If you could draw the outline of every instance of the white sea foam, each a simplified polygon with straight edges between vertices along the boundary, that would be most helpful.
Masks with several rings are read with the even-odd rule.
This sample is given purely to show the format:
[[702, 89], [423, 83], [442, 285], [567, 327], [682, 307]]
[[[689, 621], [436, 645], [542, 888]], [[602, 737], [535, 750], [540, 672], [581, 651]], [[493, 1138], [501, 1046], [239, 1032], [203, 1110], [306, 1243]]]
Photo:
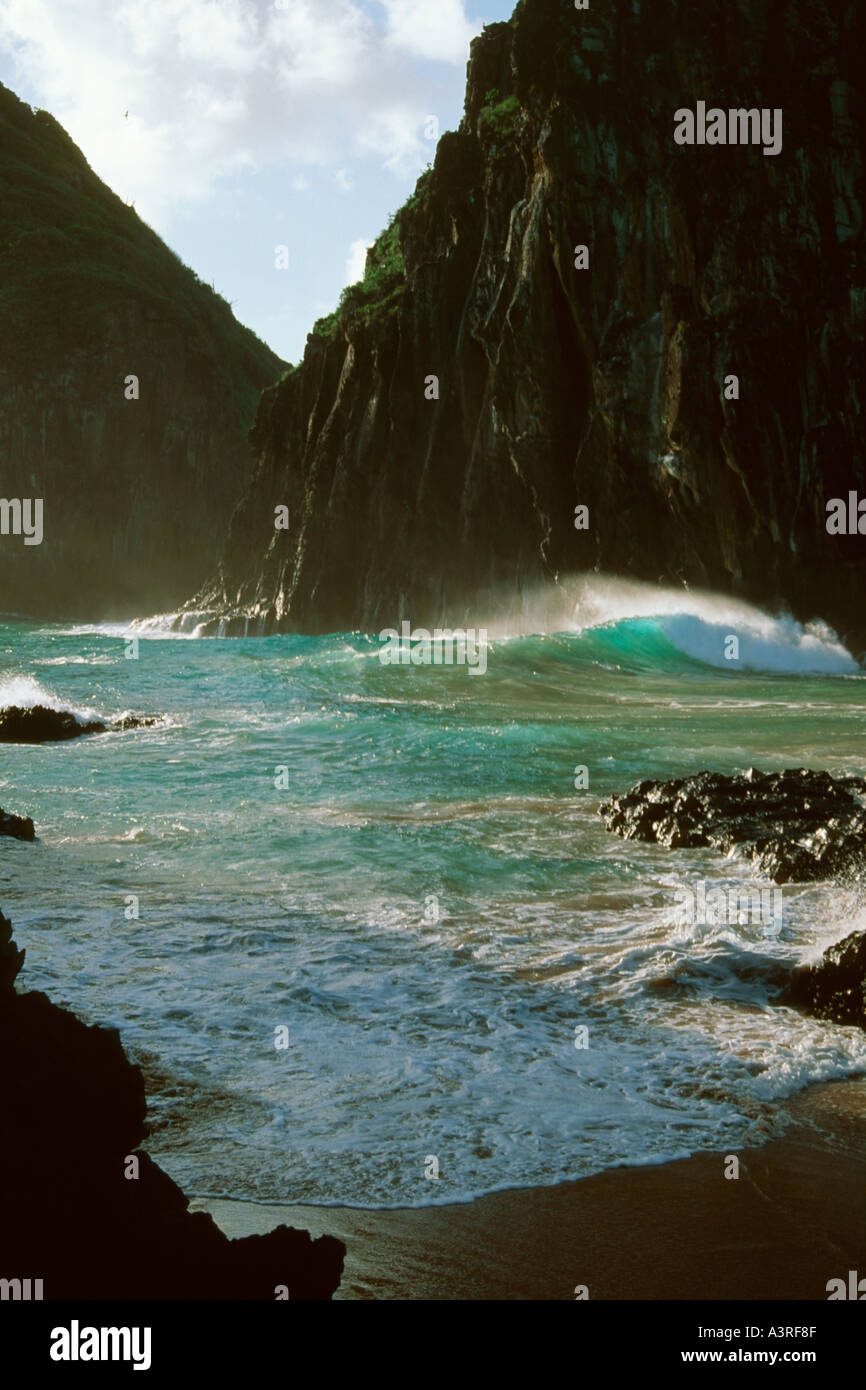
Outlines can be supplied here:
[[43, 666], [62, 667], [79, 665], [83, 666], [114, 665], [114, 658], [106, 654], [95, 656], [71, 655], [54, 657], [34, 658], [32, 664], [36, 666]]
[[83, 722], [101, 717], [97, 711], [89, 707], [76, 705], [46, 689], [32, 676], [20, 674], [10, 674], [0, 678], [0, 709], [11, 707], [32, 708], [38, 705], [57, 711], [67, 711]]
[[133, 637], [165, 640], [169, 639], [190, 640], [200, 637], [204, 619], [202, 615], [167, 613], [131, 620], [125, 623], [111, 622], [75, 625], [66, 629], [64, 635], [73, 636], [103, 636], [127, 641]]
[[[789, 618], [774, 619], [753, 609], [753, 614], [728, 623], [710, 621], [697, 613], [682, 613], [661, 619], [660, 627], [676, 647], [685, 654], [712, 666], [732, 670], [740, 669], [791, 674], [855, 675], [860, 673], [859, 666], [826, 625], [818, 623], [804, 626]], [[738, 659], [730, 660], [724, 656], [726, 641], [730, 635], [736, 635], [739, 645]]]

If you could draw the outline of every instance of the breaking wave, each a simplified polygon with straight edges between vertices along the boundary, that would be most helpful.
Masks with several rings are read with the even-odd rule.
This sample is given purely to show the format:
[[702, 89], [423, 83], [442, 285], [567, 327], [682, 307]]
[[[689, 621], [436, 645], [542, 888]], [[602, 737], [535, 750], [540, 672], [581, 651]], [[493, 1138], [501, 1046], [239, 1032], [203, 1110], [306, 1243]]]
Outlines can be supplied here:
[[595, 579], [576, 582], [529, 600], [505, 622], [491, 622], [490, 635], [521, 640], [531, 634], [564, 637], [570, 657], [645, 669], [695, 663], [733, 672], [739, 670], [784, 674], [861, 675], [861, 668], [830, 627], [820, 621], [802, 624], [789, 616], [774, 617], [749, 604], [721, 596], [668, 589], [614, 579]]

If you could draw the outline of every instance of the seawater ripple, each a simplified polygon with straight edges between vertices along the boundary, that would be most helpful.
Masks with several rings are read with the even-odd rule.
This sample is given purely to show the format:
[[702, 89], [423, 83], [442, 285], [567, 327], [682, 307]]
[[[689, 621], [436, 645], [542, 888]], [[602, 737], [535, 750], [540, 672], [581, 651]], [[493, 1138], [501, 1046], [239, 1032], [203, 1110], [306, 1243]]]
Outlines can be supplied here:
[[[677, 887], [698, 879], [722, 885], [751, 882], [753, 869], [735, 861], [613, 840], [595, 813], [599, 799], [644, 777], [805, 765], [864, 775], [862, 674], [830, 634], [750, 611], [751, 659], [734, 671], [710, 660], [730, 623], [724, 607], [648, 612], [617, 589], [584, 595], [569, 624], [530, 634], [492, 623], [487, 674], [471, 680], [465, 669], [382, 667], [375, 634], [177, 642], [151, 621], [133, 661], [125, 656], [128, 627], [66, 627], [9, 620], [3, 627], [0, 703], [43, 703], [106, 717], [128, 710], [165, 716], [158, 727], [52, 746], [3, 748], [0, 803], [35, 818], [40, 843], [0, 842], [0, 899], [28, 953], [22, 983], [116, 1028], [149, 1077], [153, 1154], [188, 1190], [262, 1199], [388, 1205], [454, 1201], [505, 1186], [555, 1182], [625, 1162], [649, 1162], [765, 1136], [778, 1124], [778, 1099], [813, 1081], [865, 1069], [866, 1043], [858, 1032], [806, 1019], [774, 1003], [780, 973], [866, 922], [857, 889], [825, 884], [784, 890], [784, 931], [769, 940], [757, 924], [694, 927], [677, 917]], [[440, 1180], [424, 1178], [427, 1155], [438, 1156]], [[574, 787], [577, 767], [589, 768], [589, 789]], [[274, 1029], [286, 1026], [290, 1045], [278, 1052]], [[574, 1047], [579, 1027], [588, 1029], [589, 1047]]]

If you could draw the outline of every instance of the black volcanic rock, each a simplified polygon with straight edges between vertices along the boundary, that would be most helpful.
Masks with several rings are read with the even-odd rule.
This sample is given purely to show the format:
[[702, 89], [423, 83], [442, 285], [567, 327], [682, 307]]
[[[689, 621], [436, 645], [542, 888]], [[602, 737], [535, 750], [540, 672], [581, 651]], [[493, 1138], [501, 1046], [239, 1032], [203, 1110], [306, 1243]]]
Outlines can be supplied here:
[[658, 843], [671, 848], [713, 847], [723, 854], [735, 849], [758, 862], [762, 872], [779, 883], [826, 879], [842, 874], [861, 875], [866, 855], [866, 781], [854, 777], [834, 778], [828, 773], [795, 768], [767, 775], [750, 768], [745, 774], [731, 776], [703, 771], [692, 778], [641, 782], [624, 795], [602, 803], [599, 809], [607, 829], [626, 838]]
[[[0, 593], [4, 610], [39, 615], [121, 619], [175, 607], [205, 578], [217, 562], [228, 522], [249, 478], [247, 435], [262, 388], [278, 379], [286, 364], [234, 317], [231, 306], [185, 266], [146, 223], [93, 173], [82, 153], [50, 113], [32, 109], [0, 84], [0, 471], [3, 497], [44, 501], [44, 537], [40, 545], [25, 546], [22, 539], [4, 536], [0, 545]], [[139, 400], [126, 399], [127, 377], [138, 377]]]
[[[768, 607], [784, 602], [800, 620], [823, 616], [858, 653], [866, 647], [862, 597], [866, 560], [863, 536], [827, 535], [826, 503], [866, 489], [862, 420], [866, 398], [863, 151], [866, 119], [860, 54], [866, 49], [866, 7], [850, 0], [816, 0], [783, 8], [767, 0], [600, 4], [578, 12], [568, 0], [520, 0], [510, 22], [489, 25], [471, 47], [464, 120], [440, 139], [434, 165], [368, 256], [366, 277], [309, 336], [303, 363], [262, 396], [252, 436], [256, 473], [233, 520], [219, 571], [189, 605], [232, 632], [378, 630], [406, 618], [427, 626], [466, 622], [535, 582], [592, 569], [733, 593]], [[768, 158], [760, 146], [680, 147], [674, 143], [674, 112], [702, 100], [711, 106], [783, 110], [783, 151]], [[589, 506], [589, 530], [575, 530], [575, 505]], [[290, 529], [274, 531], [277, 505], [289, 506]], [[739, 400], [724, 398], [727, 375], [739, 377]], [[589, 248], [589, 270], [574, 268], [579, 245]], [[439, 400], [424, 397], [430, 375], [439, 378]]]
[[866, 1029], [866, 933], [857, 931], [825, 950], [818, 964], [797, 971], [790, 986], [783, 996], [783, 1001], [800, 1006], [815, 1016], [843, 1024], [854, 1024]]
[[[141, 1072], [127, 1060], [115, 1030], [88, 1026], [38, 992], [16, 994], [13, 983], [25, 957], [12, 940], [10, 923], [0, 912], [0, 1127], [5, 1138], [0, 1148], [0, 1259], [4, 1278], [43, 1278], [45, 1299], [274, 1299], [277, 1286], [288, 1286], [290, 1300], [329, 1299], [340, 1283], [345, 1246], [329, 1235], [313, 1241], [307, 1232], [281, 1226], [265, 1236], [229, 1241], [206, 1213], [190, 1214], [184, 1193], [139, 1147], [145, 1136], [146, 1099]], [[139, 1177], [124, 1177], [131, 1155], [138, 1159]]]
[[158, 717], [146, 716], [125, 715], [111, 721], [110, 729], [117, 731], [126, 731], [155, 726], [161, 722]]
[[10, 706], [0, 710], [0, 742], [13, 743], [38, 743], [69, 740], [88, 734], [106, 732], [108, 726], [100, 721], [82, 721], [68, 711], [59, 711], [39, 705], [29, 707]]
[[65, 741], [87, 735], [115, 731], [124, 731], [151, 726], [159, 722], [155, 717], [125, 715], [107, 724], [100, 720], [83, 721], [68, 711], [60, 711], [39, 705], [29, 707], [12, 706], [0, 709], [0, 743], [40, 743], [56, 741]]
[[0, 807], [0, 834], [26, 841], [33, 841], [35, 837], [35, 829], [33, 820], [28, 817], [22, 817], [6, 812]]

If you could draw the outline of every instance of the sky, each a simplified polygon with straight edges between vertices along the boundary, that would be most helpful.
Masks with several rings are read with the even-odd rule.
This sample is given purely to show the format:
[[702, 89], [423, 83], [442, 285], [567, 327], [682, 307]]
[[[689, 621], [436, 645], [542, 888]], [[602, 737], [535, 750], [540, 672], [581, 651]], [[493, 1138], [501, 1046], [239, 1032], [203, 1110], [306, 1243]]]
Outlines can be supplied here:
[[435, 116], [440, 132], [457, 127], [462, 113], [469, 43], [485, 23], [509, 18], [516, 0], [109, 0], [0, 0], [0, 80], [33, 106], [49, 110], [67, 130], [97, 174], [197, 272], [232, 304], [233, 312], [287, 361], [298, 362], [313, 321], [335, 308], [342, 288], [362, 275], [365, 250], [406, 198], [436, 150], [429, 118]]

